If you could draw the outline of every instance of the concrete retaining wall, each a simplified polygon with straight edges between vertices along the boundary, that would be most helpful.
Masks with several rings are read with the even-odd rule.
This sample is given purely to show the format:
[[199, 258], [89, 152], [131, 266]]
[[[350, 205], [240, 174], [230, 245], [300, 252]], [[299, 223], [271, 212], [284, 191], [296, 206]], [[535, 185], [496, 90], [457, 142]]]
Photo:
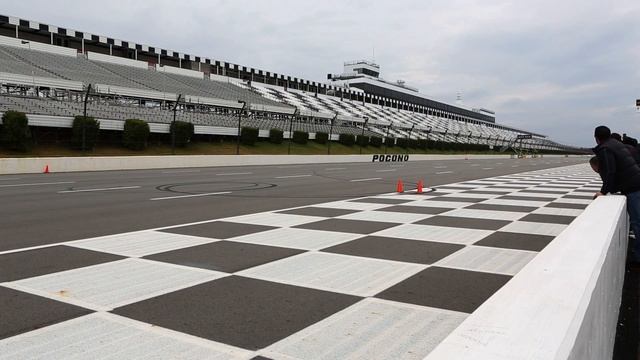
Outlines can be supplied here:
[[472, 314], [428, 356], [427, 360], [456, 360], [460, 359], [491, 360], [517, 359], [594, 360], [612, 359], [613, 349], [622, 291], [628, 235], [628, 221], [625, 198], [621, 196], [598, 197], [573, 223], [506, 285]]
[[[217, 155], [207, 156], [137, 156], [115, 157], [60, 157], [38, 158], [0, 158], [0, 174], [41, 173], [47, 164], [51, 172], [68, 172], [145, 169], [199, 167], [230, 166], [300, 164], [327, 163], [372, 162], [372, 155], [256, 155]], [[410, 161], [433, 160], [476, 159], [508, 159], [510, 155], [410, 155]]]

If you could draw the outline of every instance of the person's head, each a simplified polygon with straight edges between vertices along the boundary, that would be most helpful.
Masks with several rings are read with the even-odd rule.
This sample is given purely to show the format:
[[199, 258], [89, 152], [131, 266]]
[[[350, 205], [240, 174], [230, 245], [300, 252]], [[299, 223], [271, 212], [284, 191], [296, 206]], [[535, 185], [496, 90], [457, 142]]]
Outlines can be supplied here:
[[638, 144], [638, 143], [637, 139], [631, 137], [626, 135], [627, 134], [623, 134], [623, 138], [622, 142], [625, 144], [633, 146], [637, 146]]
[[609, 128], [605, 126], [599, 126], [595, 128], [594, 135], [597, 144], [601, 144], [603, 142], [607, 140], [611, 137], [611, 132]]
[[622, 142], [622, 138], [620, 134], [618, 133], [613, 133], [611, 134], [611, 138], [612, 138], [620, 142]]
[[597, 157], [595, 156], [593, 156], [589, 161], [589, 163], [594, 172], [599, 173], [599, 161]]

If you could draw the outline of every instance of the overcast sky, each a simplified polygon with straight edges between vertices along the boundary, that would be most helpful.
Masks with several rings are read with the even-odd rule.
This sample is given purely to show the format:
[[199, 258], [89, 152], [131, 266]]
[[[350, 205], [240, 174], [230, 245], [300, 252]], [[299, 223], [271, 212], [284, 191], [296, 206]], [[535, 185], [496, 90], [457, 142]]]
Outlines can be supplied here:
[[230, 62], [316, 81], [324, 81], [327, 73], [340, 73], [344, 60], [373, 59], [381, 65], [382, 75], [387, 80], [401, 79], [435, 99], [455, 104], [457, 92], [462, 92], [463, 102], [467, 107], [485, 107], [496, 111], [498, 123], [543, 133], [562, 143], [583, 146], [593, 146], [593, 128], [603, 123], [613, 130], [640, 138], [640, 115], [635, 108], [635, 99], [640, 97], [640, 0], [608, 1], [573, 0], [507, 1], [471, 0], [425, 1], [383, 1], [233, 0], [147, 1], [35, 0], [3, 1], [1, 11], [8, 15]]

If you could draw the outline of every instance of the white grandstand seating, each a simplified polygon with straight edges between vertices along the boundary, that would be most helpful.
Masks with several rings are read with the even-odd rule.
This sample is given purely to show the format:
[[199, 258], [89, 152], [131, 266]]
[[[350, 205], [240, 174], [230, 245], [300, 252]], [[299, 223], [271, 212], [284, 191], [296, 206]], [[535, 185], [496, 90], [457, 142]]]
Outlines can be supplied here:
[[[213, 74], [209, 76], [195, 70], [148, 66], [143, 62], [91, 53], [87, 56], [74, 54], [68, 49], [58, 50], [51, 46], [34, 46], [33, 51], [20, 43], [0, 37], [0, 84], [4, 86], [11, 84], [69, 90], [78, 92], [91, 83], [97, 93], [141, 99], [151, 99], [155, 107], [141, 106], [144, 102], [119, 103], [112, 98], [108, 100], [97, 100], [93, 96], [88, 108], [90, 115], [100, 119], [119, 120], [138, 118], [154, 124], [168, 124], [172, 119], [172, 113], [159, 107], [159, 101], [173, 102], [180, 93], [187, 104], [178, 113], [178, 118], [208, 129], [237, 128], [237, 109], [243, 106], [239, 101], [245, 101], [251, 114], [242, 123], [246, 126], [254, 126], [264, 130], [272, 128], [288, 130], [287, 119], [298, 108], [298, 120], [294, 125], [294, 130], [303, 130], [313, 133], [320, 131], [329, 132], [332, 119], [337, 118], [333, 133], [361, 134], [364, 122], [367, 135], [420, 138], [442, 141], [493, 145], [514, 139], [522, 131], [480, 121], [466, 122], [327, 95], [253, 82], [246, 83], [240, 80]], [[25, 97], [0, 95], [0, 111], [17, 110], [31, 114], [64, 117], [74, 116], [82, 113], [83, 104], [76, 97], [63, 101], [49, 98]], [[535, 136], [529, 143], [554, 144], [543, 138]], [[218, 130], [223, 134], [232, 130]], [[264, 113], [275, 114], [272, 118]], [[209, 105], [209, 109], [198, 105]], [[30, 95], [41, 93], [33, 91]]]
[[22, 47], [6, 46], [0, 46], [0, 65], [9, 73], [50, 77], [82, 82], [86, 84], [99, 84], [169, 93], [189, 95], [197, 97], [222, 99], [236, 102], [242, 100], [248, 103], [273, 106], [283, 108], [282, 104], [262, 97], [252, 92], [229, 83], [204, 79], [197, 79], [190, 76], [180, 75], [99, 61], [90, 61], [83, 56], [73, 57], [26, 49]]

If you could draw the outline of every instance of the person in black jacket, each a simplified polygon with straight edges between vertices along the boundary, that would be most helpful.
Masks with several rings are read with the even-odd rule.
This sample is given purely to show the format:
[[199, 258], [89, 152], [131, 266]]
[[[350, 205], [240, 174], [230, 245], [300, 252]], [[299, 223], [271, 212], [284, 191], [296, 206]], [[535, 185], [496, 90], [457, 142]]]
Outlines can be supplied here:
[[626, 145], [612, 138], [610, 129], [605, 126], [600, 126], [595, 129], [594, 135], [597, 145], [593, 150], [597, 157], [598, 161], [598, 171], [601, 177], [603, 184], [600, 192], [596, 193], [594, 197], [610, 194], [620, 191], [627, 199], [627, 208], [630, 218], [630, 225], [637, 240], [634, 243], [632, 259], [635, 265], [640, 264], [640, 167], [636, 162], [633, 156]]

